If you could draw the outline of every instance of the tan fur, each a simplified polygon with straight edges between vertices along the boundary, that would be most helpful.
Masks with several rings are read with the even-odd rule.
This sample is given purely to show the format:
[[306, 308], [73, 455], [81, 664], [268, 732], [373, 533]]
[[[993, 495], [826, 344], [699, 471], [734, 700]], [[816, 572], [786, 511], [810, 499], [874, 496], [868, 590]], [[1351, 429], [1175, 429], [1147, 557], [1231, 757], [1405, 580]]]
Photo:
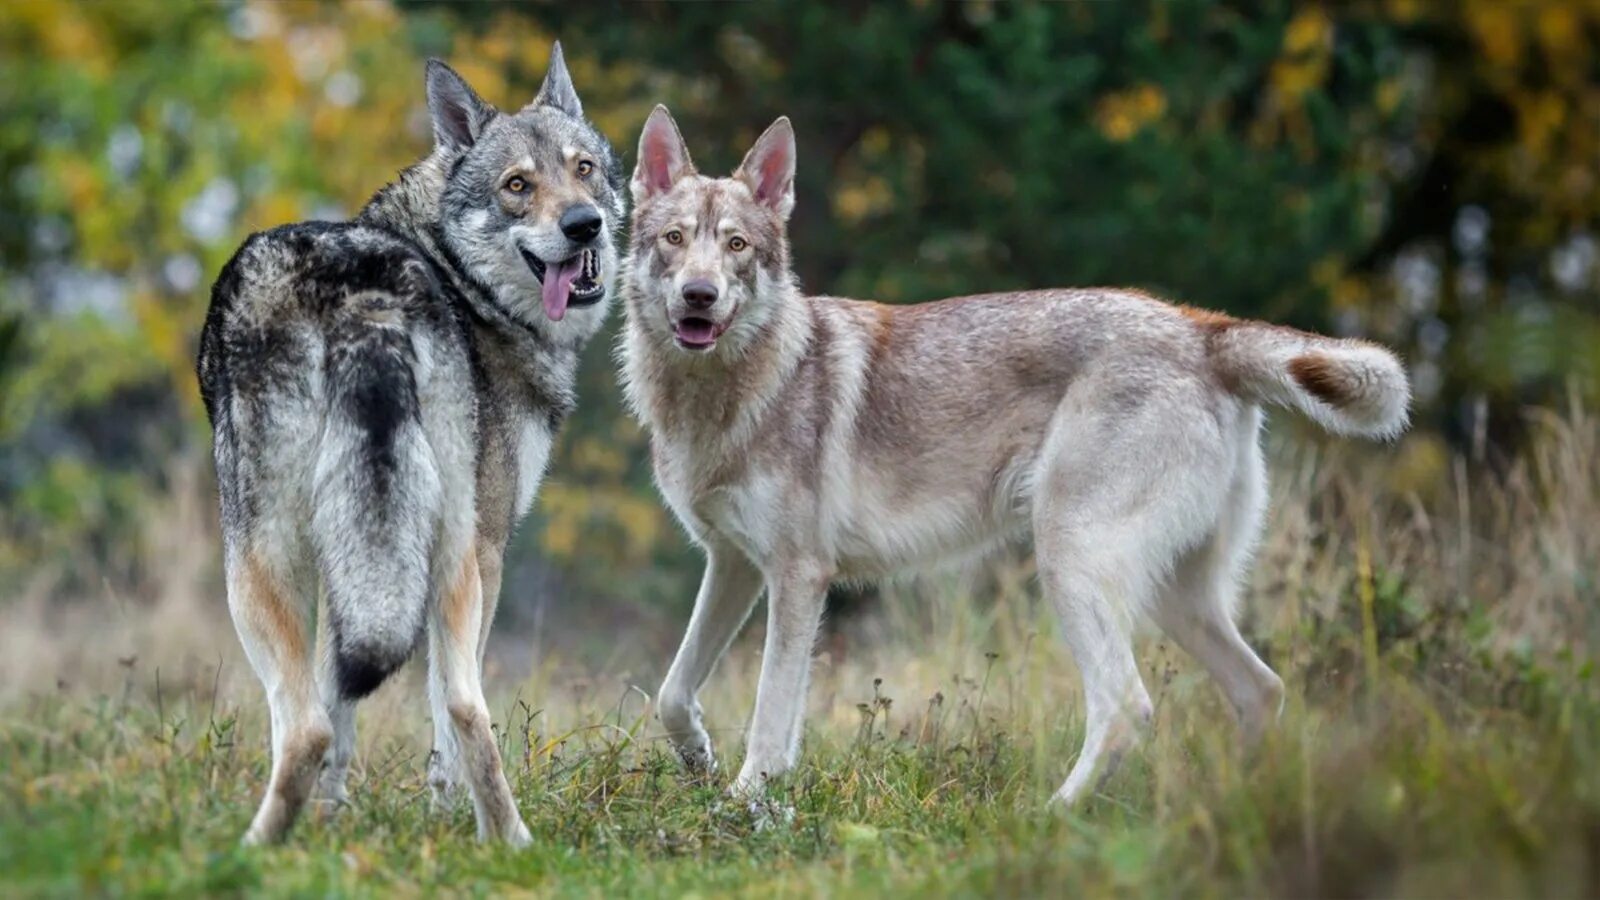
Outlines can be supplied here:
[[[622, 353], [628, 399], [650, 430], [656, 480], [667, 503], [708, 555], [706, 573], [684, 641], [661, 688], [661, 719], [686, 762], [709, 766], [713, 756], [695, 695], [764, 583], [768, 596], [767, 642], [745, 761], [734, 789], [752, 792], [796, 762], [811, 648], [829, 582], [869, 580], [978, 556], [1012, 539], [1032, 537], [1043, 587], [1083, 677], [1088, 710], [1084, 749], [1056, 798], [1070, 804], [1092, 791], [1152, 715], [1129, 638], [1134, 619], [1148, 613], [1217, 677], [1250, 737], [1277, 713], [1282, 683], [1243, 642], [1231, 618], [1236, 585], [1259, 532], [1266, 480], [1257, 436], [1261, 402], [1292, 406], [1341, 432], [1383, 437], [1403, 428], [1408, 393], [1400, 364], [1381, 349], [1170, 304], [1133, 289], [1070, 289], [976, 295], [902, 307], [799, 293], [789, 272], [784, 221], [792, 204], [794, 142], [786, 119], [764, 133], [731, 180], [697, 176], [669, 116], [658, 107], [641, 137]], [[1316, 384], [1341, 383], [1337, 397], [1298, 385], [1290, 360], [1329, 359]], [[743, 251], [703, 228], [708, 221], [734, 222], [752, 245]], [[718, 287], [714, 305], [688, 303], [689, 280]], [[674, 228], [684, 240], [661, 240]]]
[[454, 634], [472, 631], [481, 619], [483, 593], [477, 553], [470, 549], [462, 555], [460, 570], [454, 582], [447, 590], [441, 599], [445, 626]]
[[[475, 802], [479, 839], [500, 839], [522, 847], [532, 838], [519, 814], [504, 773], [481, 683], [481, 652], [486, 639], [491, 603], [485, 598], [478, 554], [468, 546], [461, 555], [454, 579], [444, 589], [435, 613], [437, 627], [429, 629], [430, 663], [433, 673], [430, 689], [436, 692], [433, 705], [446, 711], [448, 721], [436, 729], [436, 753], [450, 754], [466, 783]], [[436, 772], [430, 771], [437, 803], [447, 804], [455, 797], [450, 784], [435, 781]]]
[[[269, 639], [285, 659], [300, 661], [308, 660], [310, 655], [307, 645], [307, 627], [303, 612], [291, 604], [288, 592], [256, 552], [251, 551], [246, 554], [243, 570], [243, 593], [240, 606], [244, 612]], [[309, 678], [309, 670], [304, 673]]]
[[278, 842], [294, 822], [313, 788], [334, 731], [327, 714], [319, 702], [308, 641], [311, 632], [306, 612], [289, 600], [294, 594], [284, 577], [257, 549], [244, 551], [236, 566], [230, 567], [229, 605], [250, 659], [259, 667], [270, 667], [276, 677], [268, 686], [269, 695], [277, 698], [272, 725], [273, 763], [268, 789], [244, 839], [249, 844]]
[[[1203, 331], [1210, 332], [1217, 332], [1225, 330], [1237, 324], [1240, 321], [1231, 316], [1206, 309], [1184, 305], [1178, 305], [1173, 307], [1177, 312], [1187, 318]], [[1157, 298], [1149, 297], [1153, 302], [1162, 303]]]
[[[480, 836], [524, 845], [530, 840], [502, 773], [482, 684], [482, 662], [501, 580], [503, 548], [536, 497], [560, 423], [574, 409], [579, 352], [603, 325], [618, 268], [617, 231], [624, 211], [618, 157], [586, 118], [557, 43], [539, 97], [516, 113], [497, 111], [442, 61], [429, 61], [425, 89], [435, 148], [382, 189], [347, 223], [292, 224], [251, 235], [227, 263], [215, 287], [195, 369], [214, 432], [229, 609], [270, 708], [274, 774], [245, 840], [251, 843], [281, 841], [316, 783], [322, 799], [337, 807], [349, 801], [345, 783], [356, 745], [356, 705], [406, 662], [426, 634], [429, 694], [435, 738], [426, 776], [438, 805], [451, 809], [459, 787], [470, 789]], [[315, 640], [310, 633], [312, 607], [321, 602]]]

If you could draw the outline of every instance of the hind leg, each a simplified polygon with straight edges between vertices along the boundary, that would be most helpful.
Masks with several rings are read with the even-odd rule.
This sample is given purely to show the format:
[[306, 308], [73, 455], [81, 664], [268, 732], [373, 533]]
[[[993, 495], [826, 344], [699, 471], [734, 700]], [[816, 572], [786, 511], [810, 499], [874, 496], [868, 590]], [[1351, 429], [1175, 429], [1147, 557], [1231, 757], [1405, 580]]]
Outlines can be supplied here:
[[266, 794], [243, 840], [247, 845], [281, 841], [298, 816], [312, 788], [333, 735], [332, 725], [316, 690], [305, 577], [297, 577], [294, 560], [252, 547], [229, 552], [227, 560], [227, 588], [230, 612], [251, 665], [266, 690], [271, 720], [272, 770]]
[[337, 808], [350, 802], [346, 785], [348, 769], [353, 757], [356, 739], [356, 700], [343, 696], [338, 686], [336, 660], [329, 616], [324, 609], [317, 622], [319, 648], [316, 676], [320, 699], [328, 713], [333, 730], [333, 740], [323, 761], [316, 792], [317, 797]]
[[1218, 571], [1204, 553], [1184, 562], [1172, 584], [1165, 589], [1153, 611], [1153, 617], [1164, 631], [1211, 674], [1227, 697], [1240, 725], [1242, 740], [1247, 745], [1255, 744], [1280, 713], [1284, 691], [1281, 679], [1258, 657], [1241, 636], [1230, 615], [1235, 587], [1233, 574], [1225, 569]]
[[1226, 429], [1235, 413], [1232, 407], [1219, 406], [1206, 385], [1189, 381], [1181, 370], [1157, 381], [1159, 392], [1140, 382], [1121, 384], [1113, 371], [1105, 382], [1082, 381], [1066, 396], [1041, 453], [1034, 498], [1034, 536], [1042, 588], [1058, 614], [1063, 634], [1081, 674], [1085, 692], [1086, 730], [1082, 752], [1053, 799], [1062, 805], [1076, 804], [1113, 773], [1124, 752], [1140, 738], [1154, 711], [1132, 651], [1132, 622], [1152, 605], [1157, 586], [1186, 548], [1196, 545], [1214, 530], [1233, 465]]
[[1154, 713], [1151, 700], [1137, 670], [1124, 603], [1139, 601], [1124, 595], [1144, 590], [1143, 575], [1129, 569], [1137, 563], [1103, 547], [1104, 530], [1059, 521], [1040, 524], [1035, 537], [1042, 588], [1058, 614], [1063, 635], [1081, 674], [1086, 700], [1086, 732], [1080, 756], [1052, 800], [1065, 805], [1076, 804], [1114, 772], [1124, 752], [1137, 741]]
[[[480, 840], [503, 840], [522, 847], [532, 839], [518, 812], [504, 772], [481, 682], [478, 655], [484, 611], [481, 579], [477, 555], [470, 548], [456, 560], [454, 575], [434, 605], [429, 625], [430, 659], [429, 685], [436, 728], [436, 760], [444, 774], [459, 772], [472, 793]], [[448, 722], [448, 732], [439, 726]]]
[[1188, 554], [1179, 564], [1170, 583], [1160, 593], [1152, 614], [1162, 629], [1212, 675], [1231, 704], [1246, 745], [1255, 744], [1280, 713], [1284, 691], [1282, 681], [1245, 642], [1233, 620], [1238, 588], [1260, 531], [1265, 499], [1265, 474], [1252, 418], [1241, 436], [1238, 465], [1221, 522], [1213, 538]]

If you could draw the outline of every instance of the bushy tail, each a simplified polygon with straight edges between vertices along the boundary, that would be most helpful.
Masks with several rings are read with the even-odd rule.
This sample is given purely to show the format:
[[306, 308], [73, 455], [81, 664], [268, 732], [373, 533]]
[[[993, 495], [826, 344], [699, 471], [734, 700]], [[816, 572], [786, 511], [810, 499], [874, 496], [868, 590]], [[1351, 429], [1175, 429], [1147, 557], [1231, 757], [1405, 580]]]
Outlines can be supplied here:
[[407, 333], [381, 298], [352, 297], [329, 328], [325, 375], [329, 405], [315, 470], [313, 534], [327, 590], [333, 653], [339, 688], [346, 698], [359, 698], [373, 691], [410, 656], [424, 627], [426, 603], [431, 591], [430, 566], [442, 503], [440, 479], [421, 423], [415, 379], [415, 352]]
[[1212, 333], [1211, 356], [1223, 379], [1235, 393], [1252, 400], [1297, 409], [1333, 433], [1391, 440], [1408, 426], [1410, 387], [1402, 364], [1388, 349], [1360, 340], [1330, 338], [1261, 323], [1232, 321]]

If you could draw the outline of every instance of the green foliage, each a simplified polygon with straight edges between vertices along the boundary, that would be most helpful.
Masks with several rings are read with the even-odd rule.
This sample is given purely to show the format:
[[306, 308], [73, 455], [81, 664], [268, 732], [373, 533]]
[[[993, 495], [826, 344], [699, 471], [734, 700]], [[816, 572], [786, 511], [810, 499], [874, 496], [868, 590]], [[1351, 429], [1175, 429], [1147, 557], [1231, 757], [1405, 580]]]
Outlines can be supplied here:
[[737, 10], [684, 7], [647, 14], [658, 20], [639, 28], [600, 28], [613, 11], [593, 8], [532, 13], [564, 33], [597, 34], [593, 50], [602, 60], [641, 60], [677, 70], [687, 58], [700, 65], [661, 87], [704, 170], [727, 171], [767, 120], [781, 112], [795, 119], [800, 136], [799, 213], [794, 224], [797, 262], [811, 289], [907, 301], [977, 291], [1060, 284], [1139, 284], [1244, 313], [1299, 312], [1311, 322], [1324, 298], [1310, 271], [1327, 256], [1351, 256], [1376, 236], [1360, 207], [1377, 174], [1356, 167], [1354, 158], [1382, 135], [1389, 116], [1368, 110], [1352, 115], [1397, 63], [1383, 53], [1388, 32], [1381, 22], [1354, 22], [1339, 37], [1350, 49], [1333, 58], [1333, 24], [1321, 17], [1310, 24], [1309, 62], [1296, 60], [1283, 78], [1277, 72], [1293, 10], [1271, 3], [1263, 15], [1247, 16], [1225, 3], [1187, 1], [1157, 4], [1031, 4], [957, 7], [939, 4], [853, 9], [766, 4]]
[[[131, 539], [102, 514], [129, 483], [156, 494], [174, 459], [203, 456], [207, 444], [190, 365], [211, 277], [247, 232], [308, 216], [345, 214], [428, 145], [419, 80], [422, 56], [447, 55], [488, 98], [510, 106], [534, 93], [551, 38], [561, 36], [590, 113], [628, 158], [651, 105], [670, 103], [703, 170], [727, 172], [764, 125], [781, 112], [796, 120], [800, 150], [794, 257], [807, 288], [904, 303], [957, 293], [1056, 285], [1119, 284], [1145, 287], [1187, 302], [1309, 327], [1362, 332], [1399, 346], [1418, 377], [1418, 425], [1452, 438], [1485, 430], [1496, 445], [1519, 440], [1518, 409], [1574, 385], [1588, 397], [1600, 392], [1597, 237], [1600, 90], [1585, 37], [1600, 26], [1600, 10], [1576, 0], [1318, 4], [1200, 0], [1119, 3], [522, 5], [360, 4], [0, 4], [0, 483], [0, 562], [65, 559], [85, 540], [107, 546]], [[611, 361], [599, 347], [586, 358], [581, 402], [520, 552], [558, 561], [571, 588], [614, 596], [688, 596], [688, 556], [651, 491], [642, 437], [621, 412]], [[35, 509], [28, 498], [82, 492], [82, 502]], [[58, 456], [104, 476], [78, 480]], [[1418, 465], [1418, 482], [1446, 476]]]

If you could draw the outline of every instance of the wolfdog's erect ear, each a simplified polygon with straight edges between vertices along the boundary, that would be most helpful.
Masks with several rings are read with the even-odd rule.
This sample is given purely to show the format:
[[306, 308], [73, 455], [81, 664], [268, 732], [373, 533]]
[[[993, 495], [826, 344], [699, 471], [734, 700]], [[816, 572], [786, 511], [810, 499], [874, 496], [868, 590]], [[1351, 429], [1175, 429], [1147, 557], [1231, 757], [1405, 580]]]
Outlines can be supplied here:
[[560, 42], [556, 40], [551, 50], [549, 66], [543, 83], [532, 105], [548, 105], [581, 119], [583, 115], [581, 103], [573, 85], [564, 59], [564, 55]]
[[428, 103], [436, 142], [439, 146], [465, 150], [475, 143], [483, 128], [496, 115], [496, 110], [477, 95], [462, 77], [441, 60], [431, 58], [427, 64], [426, 86]]
[[733, 175], [748, 185], [757, 201], [776, 211], [783, 218], [788, 219], [794, 205], [794, 181], [796, 166], [796, 145], [792, 125], [787, 117], [779, 117], [758, 139]]
[[631, 190], [635, 204], [668, 191], [678, 179], [695, 172], [686, 146], [670, 114], [664, 105], [657, 105], [647, 120], [641, 135], [638, 161], [631, 183]]

